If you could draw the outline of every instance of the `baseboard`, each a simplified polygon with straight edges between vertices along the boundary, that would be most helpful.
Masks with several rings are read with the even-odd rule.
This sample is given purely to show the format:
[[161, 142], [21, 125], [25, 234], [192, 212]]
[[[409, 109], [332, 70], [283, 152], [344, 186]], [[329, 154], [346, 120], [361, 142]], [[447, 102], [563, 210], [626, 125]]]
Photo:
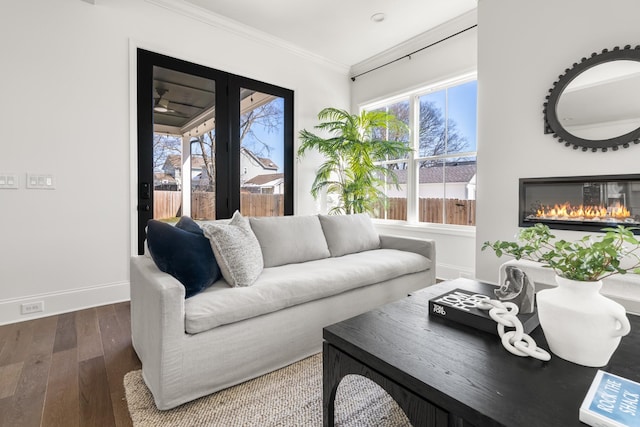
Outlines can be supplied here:
[[[0, 300], [0, 325], [14, 323], [83, 309], [103, 305], [130, 300], [130, 282], [119, 282], [114, 283], [70, 290], [38, 294], [19, 298]], [[43, 311], [29, 314], [21, 314], [21, 304], [33, 304], [33, 303], [43, 302]]]
[[473, 279], [476, 273], [467, 269], [469, 268], [466, 266], [453, 265], [441, 263], [436, 262], [436, 278], [444, 280], [451, 280], [462, 277], [466, 278]]

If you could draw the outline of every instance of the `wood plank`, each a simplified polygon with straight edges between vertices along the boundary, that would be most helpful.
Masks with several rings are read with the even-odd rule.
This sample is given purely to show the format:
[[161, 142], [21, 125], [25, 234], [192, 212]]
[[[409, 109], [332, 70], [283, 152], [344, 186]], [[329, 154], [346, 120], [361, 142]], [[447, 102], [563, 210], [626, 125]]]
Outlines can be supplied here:
[[15, 322], [14, 324], [12, 324], [4, 325], [0, 326], [0, 355], [1, 353], [5, 343], [8, 338], [13, 332], [16, 326]]
[[30, 354], [50, 355], [52, 353], [57, 331], [57, 325], [59, 316], [52, 316], [38, 319], [33, 321], [34, 327], [32, 342], [29, 348]]
[[51, 368], [49, 373], [47, 390], [45, 398], [43, 415], [42, 426], [59, 426], [72, 427], [80, 425], [79, 389], [78, 380], [78, 351], [75, 347], [71, 349], [57, 352], [52, 355]]
[[55, 338], [55, 342], [53, 352], [65, 351], [66, 350], [77, 347], [77, 339], [75, 323], [76, 312], [69, 313], [58, 315], [58, 325]]
[[91, 308], [76, 312], [75, 325], [77, 337], [78, 355], [78, 361], [82, 361], [103, 355], [102, 341], [99, 328], [97, 313], [96, 308]]
[[[123, 377], [126, 372], [140, 368], [140, 362], [131, 345], [130, 318], [130, 304], [126, 302], [95, 309], [82, 310], [73, 314], [59, 315], [7, 325], [0, 327], [0, 417], [0, 426], [74, 426], [79, 425], [114, 426], [132, 426], [124, 396]], [[105, 341], [102, 337], [99, 312], [105, 317], [102, 327], [106, 332]], [[103, 357], [103, 342], [107, 343], [109, 363]], [[80, 355], [87, 360], [79, 361]]]
[[130, 313], [131, 309], [129, 300], [125, 302], [119, 303], [114, 305], [114, 309], [116, 313], [118, 321], [121, 326], [122, 331], [128, 333], [130, 336], [131, 332], [131, 318]]
[[130, 426], [131, 422], [126, 403], [123, 381], [124, 376], [127, 372], [140, 368], [140, 362], [131, 345], [130, 320], [130, 312], [127, 305], [123, 306], [115, 306], [111, 305], [97, 308], [101, 334], [103, 339], [104, 357], [116, 426]]
[[10, 408], [13, 401], [13, 397], [8, 397], [6, 398], [0, 399], [0, 426], [5, 426], [9, 427], [7, 415], [8, 414], [10, 413]]
[[4, 415], [4, 422], [10, 426], [35, 426], [40, 425], [49, 372], [58, 316], [52, 316], [25, 322], [29, 332], [25, 334], [29, 339], [25, 352], [20, 351], [13, 357], [20, 357], [25, 356], [23, 368], [10, 404]]
[[51, 353], [47, 354], [31, 354], [25, 362], [23, 370], [10, 406], [7, 410], [4, 421], [6, 426], [36, 426], [40, 425], [42, 416], [42, 410], [47, 386], [47, 382], [51, 360]]
[[0, 367], [0, 399], [13, 396], [15, 392], [23, 367], [24, 363], [22, 362], [12, 364], [3, 366]]
[[34, 321], [26, 321], [13, 324], [7, 335], [6, 335], [4, 344], [0, 353], [0, 366], [11, 364], [24, 361], [28, 357], [29, 347], [32, 341], [33, 333]]
[[115, 425], [111, 398], [105, 365], [103, 356], [79, 362], [79, 395], [80, 417], [83, 426], [111, 426]]

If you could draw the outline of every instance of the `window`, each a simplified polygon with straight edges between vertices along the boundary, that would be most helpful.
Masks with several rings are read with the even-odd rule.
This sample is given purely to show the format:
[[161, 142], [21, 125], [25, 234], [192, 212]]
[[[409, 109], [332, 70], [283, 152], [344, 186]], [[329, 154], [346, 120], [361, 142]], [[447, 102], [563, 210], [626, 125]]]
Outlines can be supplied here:
[[363, 110], [380, 110], [390, 112], [409, 125], [410, 132], [402, 135], [390, 135], [381, 130], [379, 136], [406, 142], [415, 150], [405, 159], [386, 159], [380, 163], [395, 171], [397, 182], [387, 181], [383, 190], [388, 198], [375, 214], [380, 219], [403, 220], [414, 223], [418, 222], [475, 226], [476, 152], [477, 81], [474, 75], [414, 91], [405, 95], [364, 106]]

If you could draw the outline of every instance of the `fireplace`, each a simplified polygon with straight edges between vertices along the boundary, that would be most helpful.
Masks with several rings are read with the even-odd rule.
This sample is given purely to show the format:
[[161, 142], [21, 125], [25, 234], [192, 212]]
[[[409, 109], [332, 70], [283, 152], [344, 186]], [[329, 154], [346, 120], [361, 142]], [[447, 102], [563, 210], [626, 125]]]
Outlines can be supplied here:
[[[527, 227], [539, 223], [547, 224], [550, 228], [599, 232], [602, 228], [619, 225], [632, 226], [640, 226], [640, 175], [609, 175], [601, 176], [564, 177], [548, 178], [522, 178], [519, 183], [519, 227]], [[640, 230], [635, 230], [638, 235]]]

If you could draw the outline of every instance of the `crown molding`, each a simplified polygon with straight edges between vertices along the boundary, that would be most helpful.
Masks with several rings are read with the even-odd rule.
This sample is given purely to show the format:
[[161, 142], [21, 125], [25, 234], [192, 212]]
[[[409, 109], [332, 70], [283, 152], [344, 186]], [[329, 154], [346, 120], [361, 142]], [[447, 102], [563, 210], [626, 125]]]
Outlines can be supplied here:
[[355, 76], [394, 61], [451, 35], [477, 24], [477, 7], [463, 14], [401, 43], [350, 67], [349, 76]]
[[299, 57], [327, 66], [339, 72], [346, 74], [349, 72], [349, 66], [332, 60], [299, 47], [282, 39], [244, 24], [182, 0], [145, 0], [146, 2], [173, 12], [226, 31], [253, 41], [288, 51]]

